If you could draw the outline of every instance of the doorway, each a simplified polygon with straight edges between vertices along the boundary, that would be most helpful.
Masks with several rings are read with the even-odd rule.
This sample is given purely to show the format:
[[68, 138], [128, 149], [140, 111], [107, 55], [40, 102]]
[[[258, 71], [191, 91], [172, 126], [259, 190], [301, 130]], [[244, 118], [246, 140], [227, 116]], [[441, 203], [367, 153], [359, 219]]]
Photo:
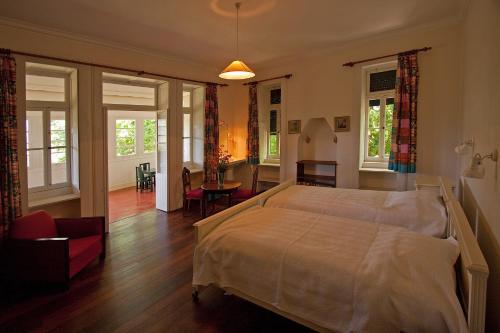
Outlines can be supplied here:
[[156, 80], [110, 73], [103, 73], [103, 102], [105, 113], [107, 140], [107, 195], [108, 223], [115, 223], [157, 207], [157, 192], [165, 193], [166, 181], [158, 181], [158, 176], [163, 177], [157, 173], [158, 146], [158, 118], [162, 118], [159, 105], [159, 87], [165, 82]]

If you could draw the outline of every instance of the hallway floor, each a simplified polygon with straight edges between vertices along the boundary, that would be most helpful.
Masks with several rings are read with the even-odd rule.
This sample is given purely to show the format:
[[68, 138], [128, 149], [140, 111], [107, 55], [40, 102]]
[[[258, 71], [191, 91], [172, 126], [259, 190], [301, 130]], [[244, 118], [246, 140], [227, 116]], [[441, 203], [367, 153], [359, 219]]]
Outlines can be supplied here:
[[111, 223], [133, 216], [150, 209], [155, 208], [156, 205], [155, 200], [155, 191], [146, 191], [140, 192], [135, 190], [135, 187], [132, 187], [109, 192], [109, 218]]

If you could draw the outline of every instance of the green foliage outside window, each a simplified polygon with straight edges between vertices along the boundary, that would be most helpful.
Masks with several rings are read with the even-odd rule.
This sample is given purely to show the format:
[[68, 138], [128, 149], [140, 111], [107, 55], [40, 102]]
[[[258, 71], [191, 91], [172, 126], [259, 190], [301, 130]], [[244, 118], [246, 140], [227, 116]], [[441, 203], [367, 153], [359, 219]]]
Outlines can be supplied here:
[[[50, 138], [51, 144], [50, 142], [51, 147], [66, 147], [66, 124], [65, 120], [50, 120]], [[51, 164], [62, 163], [66, 162], [66, 148], [59, 148], [57, 149], [52, 149], [51, 158]]]
[[115, 126], [116, 130], [116, 156], [123, 156], [134, 155], [136, 152], [136, 125], [135, 120], [116, 120]]
[[148, 120], [144, 120], [144, 153], [151, 153], [156, 151], [156, 120], [152, 119], [146, 119]]
[[[381, 112], [384, 112], [380, 105], [380, 101], [376, 100], [369, 108], [368, 115], [368, 157], [388, 157], [390, 153], [391, 147], [392, 123], [394, 104], [386, 102], [385, 109], [385, 120], [384, 124], [381, 124]], [[379, 148], [380, 140], [384, 140], [384, 156], [380, 156]]]
[[277, 156], [279, 153], [279, 147], [278, 138], [278, 134], [274, 133], [271, 133], [269, 136], [269, 150], [268, 155], [273, 156]]
[[380, 105], [376, 106], [370, 106], [368, 113], [368, 157], [378, 157], [379, 153], [380, 128]]
[[394, 104], [386, 104], [385, 109], [385, 145], [384, 152], [386, 156], [390, 156], [391, 147], [392, 125], [394, 106]]

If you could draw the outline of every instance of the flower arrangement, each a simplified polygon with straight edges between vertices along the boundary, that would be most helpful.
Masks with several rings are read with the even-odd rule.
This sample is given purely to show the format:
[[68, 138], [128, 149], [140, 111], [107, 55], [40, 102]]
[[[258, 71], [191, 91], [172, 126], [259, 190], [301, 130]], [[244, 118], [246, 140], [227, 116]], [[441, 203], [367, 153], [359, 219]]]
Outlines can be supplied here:
[[222, 145], [218, 147], [218, 157], [217, 168], [217, 172], [222, 173], [224, 173], [227, 169], [232, 155], [229, 154], [228, 151], [223, 149], [225, 145]]

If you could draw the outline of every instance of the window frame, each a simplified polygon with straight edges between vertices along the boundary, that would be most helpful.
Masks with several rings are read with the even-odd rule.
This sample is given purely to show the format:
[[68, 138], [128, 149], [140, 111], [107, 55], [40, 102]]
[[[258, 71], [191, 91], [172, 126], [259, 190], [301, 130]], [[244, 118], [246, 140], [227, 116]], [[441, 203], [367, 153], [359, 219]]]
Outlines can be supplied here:
[[[281, 89], [281, 84], [275, 84], [267, 87], [266, 92], [266, 114], [265, 112], [266, 117], [265, 122], [266, 120], [266, 154], [265, 163], [280, 163], [281, 147], [281, 104], [271, 104], [271, 91], [277, 89]], [[277, 135], [277, 142], [278, 154], [270, 154], [270, 140], [271, 134], [270, 128], [271, 112], [276, 110], [277, 114], [276, 125], [277, 131], [272, 133]]]
[[[42, 150], [44, 153], [43, 161], [44, 165], [44, 181], [45, 185], [29, 188], [28, 186], [28, 193], [34, 193], [62, 189], [72, 189], [71, 174], [71, 163], [72, 159], [71, 152], [72, 148], [70, 130], [71, 118], [71, 102], [70, 95], [71, 79], [70, 74], [60, 72], [41, 69], [30, 69], [26, 71], [25, 75], [41, 76], [63, 78], [65, 82], [64, 102], [48, 101], [26, 100], [26, 122], [28, 111], [42, 111], [42, 131], [43, 139], [42, 148], [28, 148], [27, 143], [25, 147], [26, 151], [27, 165], [28, 165], [28, 151]], [[50, 114], [52, 111], [65, 113], [65, 132], [66, 144], [64, 147], [66, 150], [66, 183], [51, 184], [52, 176], [51, 156], [50, 149], [61, 148], [64, 146], [50, 147]], [[28, 129], [25, 129], [25, 136], [28, 132]]]
[[[138, 128], [137, 119], [132, 117], [128, 118], [124, 117], [122, 118], [115, 118], [114, 121], [115, 141], [114, 139], [115, 158], [127, 158], [138, 155], [137, 138], [137, 132]], [[134, 152], [133, 154], [123, 155], [119, 155], [118, 152], [118, 146], [117, 142], [118, 136], [116, 135], [117, 127], [117, 122], [119, 121], [130, 121], [134, 122]], [[122, 128], [125, 129], [130, 130], [130, 128]]]
[[181, 103], [182, 109], [182, 115], [183, 129], [184, 127], [184, 115], [189, 113], [190, 117], [190, 136], [188, 137], [184, 137], [184, 133], [182, 133], [182, 147], [184, 147], [184, 141], [185, 139], [189, 139], [190, 154], [189, 159], [188, 161], [184, 161], [184, 154], [182, 154], [183, 156], [183, 165], [187, 165], [190, 166], [194, 164], [193, 157], [193, 102], [193, 89], [191, 88], [184, 88], [183, 87], [182, 92], [187, 91], [191, 92], [190, 93], [190, 106], [188, 107], [184, 107]]
[[[363, 69], [364, 74], [363, 79], [364, 88], [363, 91], [363, 115], [364, 119], [363, 138], [363, 157], [362, 168], [387, 168], [389, 160], [389, 156], [386, 157], [385, 152], [385, 131], [386, 109], [386, 100], [390, 98], [395, 99], [395, 89], [375, 92], [370, 92], [370, 75], [381, 72], [398, 69], [396, 61], [392, 61], [384, 64], [373, 65]], [[369, 112], [370, 108], [369, 104], [370, 100], [380, 100], [379, 140], [378, 157], [372, 157], [368, 156], [369, 146]]]

